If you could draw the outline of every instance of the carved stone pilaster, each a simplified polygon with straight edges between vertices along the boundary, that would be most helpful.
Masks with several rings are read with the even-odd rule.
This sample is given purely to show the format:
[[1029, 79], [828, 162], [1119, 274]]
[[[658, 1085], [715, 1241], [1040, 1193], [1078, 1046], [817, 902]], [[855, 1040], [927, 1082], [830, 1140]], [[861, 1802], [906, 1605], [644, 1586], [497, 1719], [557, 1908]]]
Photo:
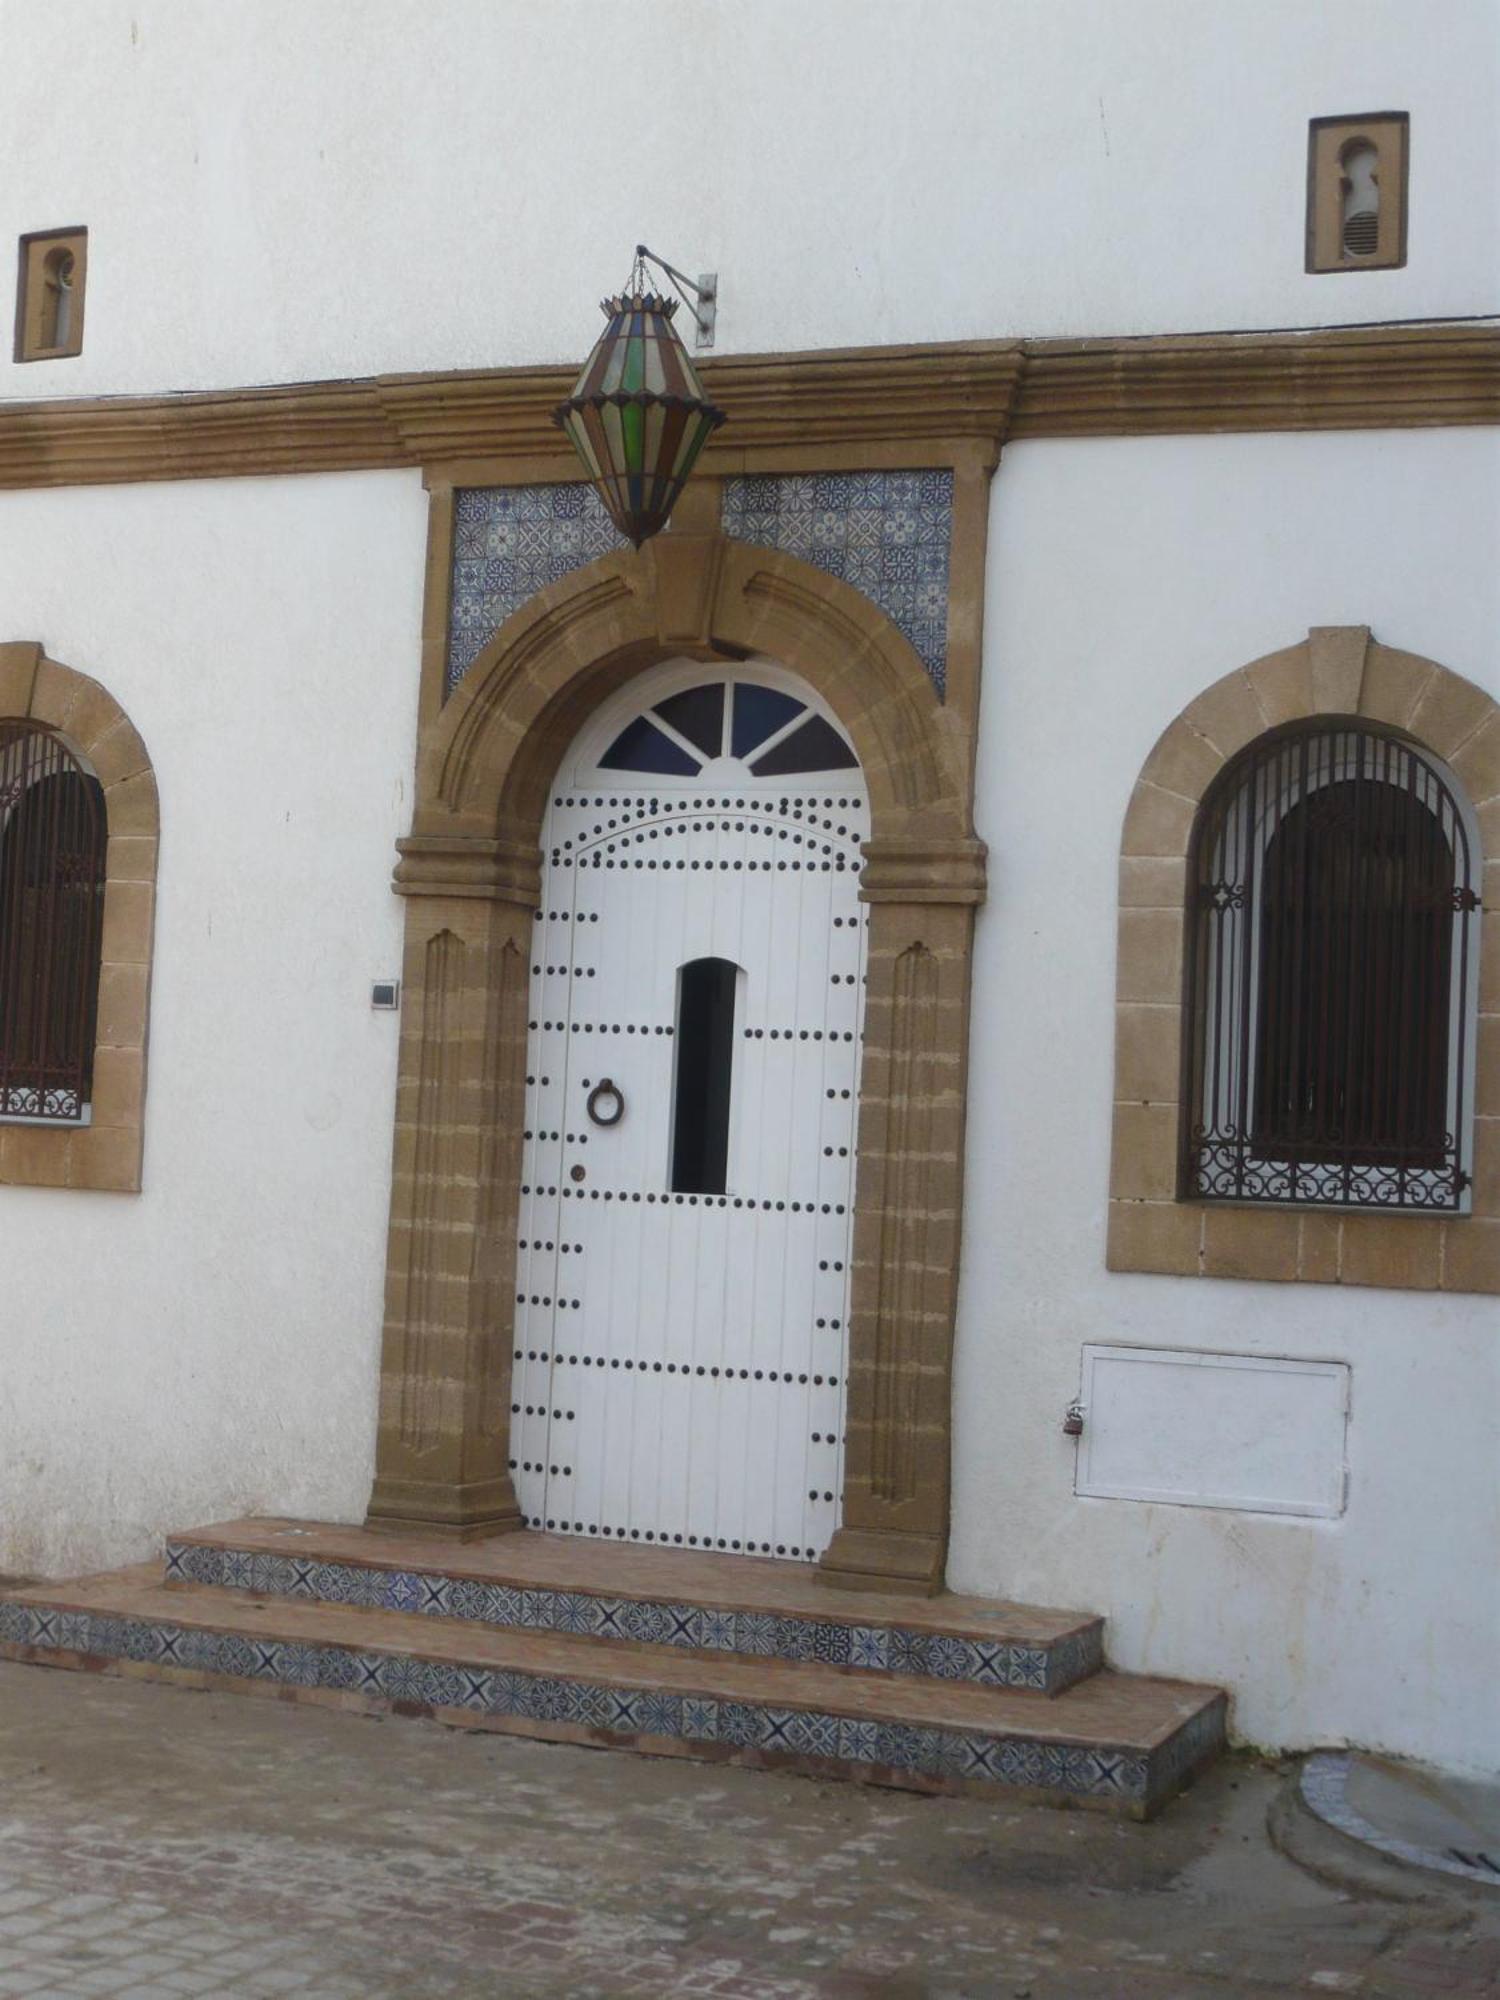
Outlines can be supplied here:
[[871, 841], [862, 893], [873, 906], [870, 928], [851, 1301], [851, 1342], [842, 1525], [819, 1566], [823, 1582], [850, 1588], [935, 1592], [942, 1587], [949, 1526], [952, 1352], [960, 1229], [967, 1028], [973, 911], [984, 890], [984, 848], [978, 841]]
[[507, 1466], [511, 1319], [506, 1303], [513, 1291], [516, 1136], [523, 1116], [530, 934], [538, 861], [534, 851], [505, 852], [500, 842], [454, 837], [403, 842], [397, 887], [408, 898], [404, 1017], [398, 1094], [376, 1477], [367, 1525], [474, 1538], [522, 1525]]

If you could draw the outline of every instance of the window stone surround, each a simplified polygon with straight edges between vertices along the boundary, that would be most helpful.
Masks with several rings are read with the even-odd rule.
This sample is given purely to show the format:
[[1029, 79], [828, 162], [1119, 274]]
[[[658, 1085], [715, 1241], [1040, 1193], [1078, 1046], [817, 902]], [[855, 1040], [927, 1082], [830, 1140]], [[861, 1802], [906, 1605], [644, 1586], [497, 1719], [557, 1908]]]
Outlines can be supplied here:
[[54, 730], [87, 765], [103, 787], [108, 838], [91, 1123], [86, 1126], [0, 1122], [0, 1184], [138, 1192], [141, 1188], [149, 994], [154, 927], [159, 821], [157, 786], [146, 746], [117, 702], [97, 681], [46, 656], [39, 641], [0, 643], [0, 717], [34, 722]]
[[[1500, 858], [1500, 705], [1480, 688], [1435, 662], [1379, 644], [1365, 627], [1314, 627], [1304, 641], [1227, 674], [1194, 700], [1159, 738], [1136, 783], [1126, 815], [1120, 856], [1114, 1102], [1107, 1261], [1110, 1270], [1479, 1293], [1500, 1293]], [[1203, 795], [1228, 760], [1270, 728], [1316, 716], [1365, 718], [1401, 730], [1450, 766], [1466, 789], [1484, 856], [1479, 934], [1479, 1007], [1475, 1045], [1472, 1208], [1468, 1215], [1369, 1214], [1178, 1199], [1187, 869], [1191, 834]]]

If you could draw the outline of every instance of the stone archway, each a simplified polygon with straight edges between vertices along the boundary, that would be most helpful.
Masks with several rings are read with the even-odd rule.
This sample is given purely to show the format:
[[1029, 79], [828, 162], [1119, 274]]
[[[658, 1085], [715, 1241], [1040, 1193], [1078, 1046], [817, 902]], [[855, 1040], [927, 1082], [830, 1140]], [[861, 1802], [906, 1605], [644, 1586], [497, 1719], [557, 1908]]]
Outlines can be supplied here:
[[955, 728], [906, 639], [856, 590], [786, 555], [689, 529], [593, 563], [539, 594], [498, 632], [423, 741], [412, 835], [401, 842], [395, 888], [406, 898], [405, 1001], [398, 1094], [377, 1463], [368, 1524], [476, 1539], [521, 1525], [507, 1466], [513, 1270], [532, 921], [539, 889], [538, 831], [556, 764], [584, 719], [607, 693], [663, 657], [777, 658], [818, 690], [851, 736], [869, 784], [873, 822], [860, 893], [872, 905], [860, 1108], [843, 1523], [821, 1566], [829, 1583], [932, 1592], [942, 1584], [948, 1532], [951, 1352], [957, 1276], [973, 908], [984, 898], [985, 849], [972, 833], [965, 758]]

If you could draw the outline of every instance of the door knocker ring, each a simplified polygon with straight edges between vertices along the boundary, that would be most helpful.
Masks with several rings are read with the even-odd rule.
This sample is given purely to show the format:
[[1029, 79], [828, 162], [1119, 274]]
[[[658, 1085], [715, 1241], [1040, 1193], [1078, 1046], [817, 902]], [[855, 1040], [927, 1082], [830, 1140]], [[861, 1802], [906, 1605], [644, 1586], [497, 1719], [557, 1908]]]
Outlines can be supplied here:
[[592, 1089], [587, 1099], [586, 1106], [588, 1115], [595, 1124], [607, 1128], [612, 1127], [620, 1122], [625, 1108], [624, 1098], [620, 1090], [609, 1078], [604, 1078]]

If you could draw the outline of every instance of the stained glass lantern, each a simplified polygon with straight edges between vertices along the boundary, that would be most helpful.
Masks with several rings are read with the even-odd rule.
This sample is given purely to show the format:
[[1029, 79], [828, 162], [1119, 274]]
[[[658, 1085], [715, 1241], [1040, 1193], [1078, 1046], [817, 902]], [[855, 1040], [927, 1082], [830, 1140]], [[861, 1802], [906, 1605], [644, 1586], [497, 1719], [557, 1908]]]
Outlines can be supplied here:
[[636, 548], [663, 528], [706, 440], [725, 419], [725, 413], [710, 403], [672, 321], [678, 303], [645, 289], [628, 290], [601, 303], [608, 323], [587, 360], [569, 398], [555, 409], [554, 417], [574, 447], [612, 520]]

